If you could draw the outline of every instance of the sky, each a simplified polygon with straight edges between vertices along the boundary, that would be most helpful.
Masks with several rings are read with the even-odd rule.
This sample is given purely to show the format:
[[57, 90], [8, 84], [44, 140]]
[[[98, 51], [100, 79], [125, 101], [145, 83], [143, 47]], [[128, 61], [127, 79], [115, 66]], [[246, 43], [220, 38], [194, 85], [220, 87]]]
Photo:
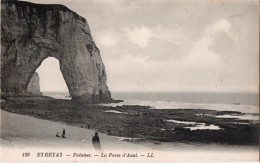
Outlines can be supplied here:
[[[44, 3], [53, 4], [63, 4], [85, 18], [89, 25], [94, 41], [101, 52], [101, 56], [106, 68], [107, 76], [107, 84], [110, 91], [139, 92], [187, 92], [191, 91], [200, 92], [257, 92], [259, 80], [258, 64], [259, 58], [259, 2], [256, 0], [231, 0], [227, 1], [215, 0], [116, 0], [45, 0]], [[66, 85], [59, 69], [59, 64], [57, 60], [53, 58], [47, 58], [37, 70], [40, 76], [41, 91], [63, 91], [67, 90]], [[43, 0], [32, 0], [30, 2], [43, 3]]]

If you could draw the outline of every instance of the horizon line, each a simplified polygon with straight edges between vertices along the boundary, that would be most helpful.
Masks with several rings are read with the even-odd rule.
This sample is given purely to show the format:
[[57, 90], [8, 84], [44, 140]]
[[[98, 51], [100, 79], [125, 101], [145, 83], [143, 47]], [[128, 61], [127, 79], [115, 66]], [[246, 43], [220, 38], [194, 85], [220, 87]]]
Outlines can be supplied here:
[[[112, 93], [259, 93], [259, 91], [109, 91]], [[53, 92], [66, 93], [70, 93], [67, 91], [40, 91], [43, 92]]]

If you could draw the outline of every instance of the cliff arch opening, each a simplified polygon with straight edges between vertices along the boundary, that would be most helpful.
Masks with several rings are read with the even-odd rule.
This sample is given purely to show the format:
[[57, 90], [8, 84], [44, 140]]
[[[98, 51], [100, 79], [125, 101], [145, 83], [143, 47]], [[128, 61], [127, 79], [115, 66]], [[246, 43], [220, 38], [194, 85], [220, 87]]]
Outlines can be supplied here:
[[[49, 57], [45, 59], [44, 59], [40, 66], [37, 68], [35, 72], [39, 75], [39, 79], [40, 79], [39, 83], [41, 90], [42, 94], [48, 96], [55, 98], [59, 98], [72, 99], [70, 98], [69, 97], [69, 91], [61, 71], [60, 69], [60, 65], [59, 60], [53, 57]], [[31, 81], [33, 79], [32, 77]], [[29, 84], [28, 87], [30, 84], [29, 82]]]

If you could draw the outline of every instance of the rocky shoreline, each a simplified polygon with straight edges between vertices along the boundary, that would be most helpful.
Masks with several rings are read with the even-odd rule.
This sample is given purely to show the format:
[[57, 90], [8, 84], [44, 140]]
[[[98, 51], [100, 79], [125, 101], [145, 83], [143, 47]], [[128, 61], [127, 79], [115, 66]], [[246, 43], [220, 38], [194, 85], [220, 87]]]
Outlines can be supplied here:
[[[111, 136], [122, 137], [122, 140], [138, 142], [148, 141], [160, 144], [160, 142], [204, 143], [211, 144], [209, 143], [234, 145], [242, 145], [259, 146], [259, 120], [242, 119], [235, 118], [237, 117], [246, 115], [246, 113], [225, 111], [219, 111], [199, 109], [165, 109], [159, 110], [155, 109], [151, 109], [147, 106], [119, 106], [115, 107], [96, 105], [80, 105], [69, 100], [54, 99], [49, 97], [41, 96], [18, 96], [14, 97], [10, 96], [1, 96], [1, 109], [10, 112], [32, 116], [36, 118], [66, 123], [70, 125], [77, 126], [83, 128], [89, 128]], [[234, 116], [231, 118], [225, 118], [226, 114]], [[259, 114], [251, 114], [247, 116], [259, 116]]]

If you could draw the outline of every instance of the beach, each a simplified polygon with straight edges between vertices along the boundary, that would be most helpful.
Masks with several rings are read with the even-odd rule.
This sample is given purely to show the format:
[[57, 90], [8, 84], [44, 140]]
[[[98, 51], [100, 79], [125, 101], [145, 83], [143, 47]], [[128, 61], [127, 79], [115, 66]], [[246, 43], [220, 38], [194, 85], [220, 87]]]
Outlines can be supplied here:
[[[28, 116], [11, 113], [1, 110], [1, 157], [3, 162], [8, 162], [20, 160], [21, 161], [32, 162], [37, 160], [37, 162], [56, 161], [68, 161], [72, 160], [81, 161], [102, 161], [101, 152], [95, 151], [91, 143], [92, 136], [95, 131], [68, 125], [61, 123], [38, 119]], [[133, 161], [148, 161], [146, 160], [155, 161], [204, 161], [258, 161], [258, 151], [256, 147], [247, 147], [211, 145], [203, 145], [203, 146], [192, 144], [188, 145], [178, 143], [172, 144], [163, 144], [160, 146], [149, 144], [137, 144], [120, 141], [118, 138], [113, 137], [103, 134], [99, 134], [102, 146], [102, 152], [107, 154], [111, 153], [116, 154], [133, 153], [133, 154], [137, 153], [140, 157], [130, 157], [122, 158], [110, 157], [106, 158], [106, 161], [118, 161], [122, 160]], [[62, 152], [63, 157], [37, 157], [37, 153], [54, 152], [58, 153]], [[67, 138], [64, 139], [55, 137], [56, 132], [61, 129], [66, 128]], [[81, 154], [79, 153], [91, 154], [93, 157], [73, 157], [74, 153]], [[30, 159], [21, 157], [23, 152], [29, 152], [31, 155]], [[147, 153], [153, 153], [154, 158], [141, 157], [140, 154], [147, 155]], [[172, 145], [172, 149], [166, 148]], [[100, 155], [97, 157], [93, 156], [95, 155]], [[71, 157], [65, 155], [71, 155]]]
[[82, 128], [87, 128], [112, 136], [120, 137], [127, 141], [131, 141], [133, 137], [138, 143], [147, 141], [156, 142], [156, 141], [163, 142], [192, 143], [213, 143], [227, 145], [246, 145], [257, 146], [259, 143], [259, 122], [258, 120], [259, 114], [255, 113], [244, 113], [236, 111], [222, 111], [203, 109], [151, 109], [150, 106], [130, 105], [117, 106], [87, 105], [80, 105], [70, 100], [56, 99], [44, 96], [22, 96], [20, 97], [6, 97], [4, 102], [1, 103], [1, 109], [7, 111], [19, 114], [29, 115], [41, 119], [59, 122]]
[[[79, 106], [73, 103], [69, 100], [57, 100], [47, 97], [42, 97], [24, 97], [6, 98], [1, 100], [1, 152], [2, 158], [8, 162], [16, 157], [23, 159], [27, 159], [21, 157], [22, 153], [30, 151], [31, 157], [35, 158], [39, 162], [46, 160], [42, 158], [40, 159], [36, 156], [40, 152], [57, 152], [62, 151], [63, 155], [71, 155], [60, 158], [54, 158], [58, 161], [75, 160], [102, 161], [101, 153], [107, 154], [106, 161], [119, 161], [123, 159], [133, 161], [164, 161], [257, 161], [259, 157], [257, 144], [258, 138], [258, 128], [259, 122], [255, 120], [215, 117], [227, 114], [227, 112], [222, 112], [195, 109], [193, 110], [161, 110], [149, 109], [144, 106], [122, 106], [112, 107], [95, 105], [83, 106]], [[102, 152], [94, 150], [91, 140], [96, 131], [98, 131], [102, 148]], [[65, 128], [67, 138], [61, 138], [55, 136], [58, 131], [60, 135]], [[245, 115], [237, 112], [228, 112], [237, 116]], [[91, 155], [91, 157], [75, 157], [82, 154]], [[123, 157], [124, 153], [129, 154], [134, 157]], [[151, 155], [151, 152], [154, 157], [146, 157]], [[209, 125], [209, 122], [215, 125]], [[108, 157], [110, 153], [112, 157]], [[213, 128], [217, 126], [220, 128]]]

